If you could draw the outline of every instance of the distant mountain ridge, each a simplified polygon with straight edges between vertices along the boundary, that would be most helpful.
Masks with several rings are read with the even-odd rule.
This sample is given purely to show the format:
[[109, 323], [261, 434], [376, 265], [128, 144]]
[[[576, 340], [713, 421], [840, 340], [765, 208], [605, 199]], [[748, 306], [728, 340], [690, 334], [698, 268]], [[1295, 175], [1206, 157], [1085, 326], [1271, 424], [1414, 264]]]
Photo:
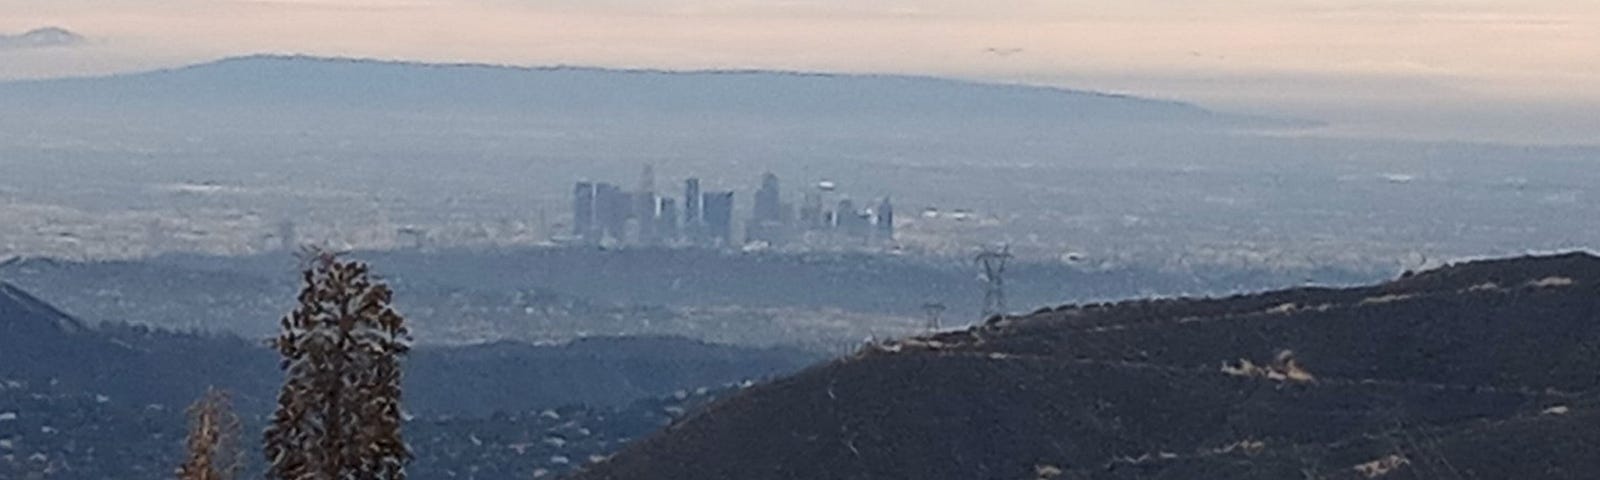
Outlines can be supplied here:
[[24, 81], [0, 84], [0, 99], [31, 107], [91, 106], [145, 108], [163, 107], [300, 106], [315, 108], [519, 112], [546, 114], [868, 116], [904, 117], [918, 115], [962, 116], [973, 115], [1083, 123], [1178, 124], [1215, 127], [1292, 126], [1297, 122], [1214, 112], [1180, 102], [1046, 87], [983, 83], [928, 77], [892, 75], [858, 75], [751, 70], [709, 70], [695, 71], [625, 70], [583, 67], [521, 67], [478, 64], [444, 64], [284, 55], [253, 55], [164, 70], [99, 77]]

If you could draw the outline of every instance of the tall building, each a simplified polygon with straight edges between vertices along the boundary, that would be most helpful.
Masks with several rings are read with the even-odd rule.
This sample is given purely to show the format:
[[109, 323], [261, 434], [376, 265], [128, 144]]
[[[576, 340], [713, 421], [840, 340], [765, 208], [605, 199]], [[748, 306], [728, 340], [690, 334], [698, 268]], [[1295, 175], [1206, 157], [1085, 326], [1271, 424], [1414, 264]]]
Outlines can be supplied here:
[[595, 223], [596, 193], [595, 184], [588, 182], [577, 182], [574, 187], [573, 202], [573, 228], [572, 235], [588, 241], [597, 240], [594, 229]]
[[747, 225], [747, 236], [750, 241], [759, 241], [774, 244], [782, 243], [786, 228], [785, 224], [778, 177], [771, 173], [765, 173], [762, 178], [761, 185], [754, 195], [754, 202], [751, 220]]
[[685, 181], [683, 223], [684, 236], [693, 243], [701, 243], [703, 230], [702, 215], [702, 196], [699, 178], [690, 178]]
[[754, 195], [753, 214], [752, 219], [758, 222], [775, 222], [780, 220], [781, 214], [781, 200], [779, 180], [775, 174], [767, 173], [762, 176], [761, 185]]
[[703, 219], [706, 239], [712, 243], [728, 246], [735, 245], [732, 241], [732, 214], [734, 206], [734, 194], [730, 191], [724, 192], [706, 192], [702, 196]]
[[607, 183], [598, 183], [595, 187], [595, 208], [594, 221], [595, 227], [598, 231], [593, 239], [597, 242], [608, 237], [614, 241], [620, 241], [625, 239], [625, 229], [631, 210], [631, 196], [616, 185]]
[[894, 215], [894, 209], [890, 198], [886, 197], [880, 202], [876, 212], [876, 226], [878, 234], [878, 240], [884, 242], [892, 242], [895, 234]]
[[836, 215], [837, 228], [845, 234], [854, 237], [864, 237], [869, 235], [870, 219], [855, 207], [852, 201], [848, 199], [841, 199], [837, 206]]
[[670, 241], [680, 237], [679, 217], [675, 199], [669, 198], [659, 198], [659, 205], [656, 232], [660, 239]]
[[803, 202], [798, 213], [798, 221], [801, 227], [807, 230], [816, 230], [824, 228], [825, 219], [822, 195], [817, 192], [808, 192], [804, 194]]
[[637, 239], [640, 244], [653, 244], [658, 240], [657, 227], [657, 212], [658, 204], [654, 189], [654, 171], [652, 165], [646, 164], [643, 168], [640, 179], [639, 190], [635, 192], [633, 200], [634, 204], [633, 216], [636, 220], [637, 228]]

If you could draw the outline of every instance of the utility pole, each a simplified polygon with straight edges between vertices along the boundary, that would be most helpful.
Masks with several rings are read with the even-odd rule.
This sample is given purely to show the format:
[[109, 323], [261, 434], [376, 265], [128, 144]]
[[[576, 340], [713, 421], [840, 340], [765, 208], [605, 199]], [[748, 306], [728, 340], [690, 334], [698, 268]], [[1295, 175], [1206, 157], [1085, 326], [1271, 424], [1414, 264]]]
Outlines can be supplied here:
[[922, 308], [926, 315], [927, 320], [926, 327], [929, 332], [937, 332], [942, 328], [941, 323], [941, 319], [942, 315], [947, 308], [943, 303], [933, 302], [923, 304]]
[[1009, 245], [1004, 245], [999, 249], [987, 248], [975, 257], [975, 263], [981, 267], [985, 294], [981, 320], [985, 321], [993, 315], [1003, 315], [1007, 312], [1005, 297], [1003, 276], [1005, 272], [1007, 263], [1012, 257], [1009, 251]]

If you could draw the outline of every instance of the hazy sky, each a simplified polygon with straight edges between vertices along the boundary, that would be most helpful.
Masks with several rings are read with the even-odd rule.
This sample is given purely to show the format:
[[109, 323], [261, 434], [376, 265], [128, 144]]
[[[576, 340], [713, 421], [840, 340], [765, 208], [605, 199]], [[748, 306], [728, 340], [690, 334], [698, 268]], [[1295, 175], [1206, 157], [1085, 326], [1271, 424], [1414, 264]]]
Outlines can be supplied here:
[[536, 65], [561, 64], [687, 69], [738, 68], [907, 73], [1056, 85], [1188, 100], [1219, 109], [1292, 115], [1331, 121], [1330, 132], [1551, 143], [1600, 143], [1600, 0], [614, 0], [0, 0], [0, 35], [46, 26], [63, 26], [92, 39], [84, 46], [0, 50], [0, 78], [76, 75], [185, 64], [230, 55], [265, 52]]

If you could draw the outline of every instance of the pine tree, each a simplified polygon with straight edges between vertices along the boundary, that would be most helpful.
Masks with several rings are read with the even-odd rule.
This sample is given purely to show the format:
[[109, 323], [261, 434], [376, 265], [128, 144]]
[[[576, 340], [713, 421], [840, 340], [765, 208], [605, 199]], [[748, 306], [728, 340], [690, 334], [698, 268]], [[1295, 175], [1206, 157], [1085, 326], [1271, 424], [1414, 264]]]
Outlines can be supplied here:
[[182, 480], [231, 480], [235, 478], [242, 464], [242, 451], [239, 447], [241, 425], [239, 417], [233, 412], [229, 397], [225, 392], [211, 388], [187, 410], [190, 425], [186, 444], [188, 453], [185, 463], [177, 470], [177, 479]]
[[302, 272], [303, 288], [298, 297], [299, 306], [281, 321], [282, 332], [273, 344], [281, 355], [285, 379], [271, 423], [266, 432], [264, 450], [269, 464], [268, 477], [285, 480], [403, 480], [411, 454], [401, 435], [401, 357], [409, 350], [410, 338], [402, 317], [391, 308], [392, 291], [385, 284], [371, 280], [366, 263], [341, 261], [336, 254], [314, 251], [305, 255], [310, 265]]

